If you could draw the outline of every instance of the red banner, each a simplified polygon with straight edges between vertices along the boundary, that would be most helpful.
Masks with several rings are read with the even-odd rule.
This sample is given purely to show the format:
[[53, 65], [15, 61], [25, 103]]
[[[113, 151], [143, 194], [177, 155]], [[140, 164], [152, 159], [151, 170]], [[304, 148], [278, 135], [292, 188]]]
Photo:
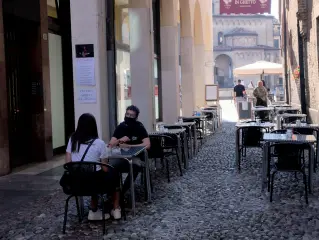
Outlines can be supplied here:
[[271, 0], [220, 0], [220, 14], [247, 14], [270, 13], [271, 11]]

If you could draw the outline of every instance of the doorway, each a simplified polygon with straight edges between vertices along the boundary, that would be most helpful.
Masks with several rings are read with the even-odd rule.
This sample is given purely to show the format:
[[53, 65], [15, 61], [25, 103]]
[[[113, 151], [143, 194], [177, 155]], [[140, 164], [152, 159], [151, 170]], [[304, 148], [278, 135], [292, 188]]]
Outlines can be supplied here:
[[42, 96], [40, 90], [41, 77], [37, 70], [37, 61], [38, 51], [37, 47], [39, 32], [39, 23], [34, 21], [9, 14], [4, 12], [3, 20], [4, 24], [4, 39], [5, 47], [6, 69], [6, 75], [8, 94], [9, 128], [10, 160], [11, 168], [13, 168], [32, 162], [32, 152], [31, 148], [32, 136], [32, 119], [33, 113], [36, 113], [38, 109], [43, 109], [43, 102], [38, 98]]

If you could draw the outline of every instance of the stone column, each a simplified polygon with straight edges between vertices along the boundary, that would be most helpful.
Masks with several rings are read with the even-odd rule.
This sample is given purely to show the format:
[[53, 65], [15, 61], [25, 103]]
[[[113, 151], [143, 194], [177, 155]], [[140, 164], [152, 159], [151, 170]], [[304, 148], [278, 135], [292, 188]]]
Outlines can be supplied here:
[[195, 104], [195, 93], [194, 88], [195, 90], [194, 67], [194, 40], [192, 36], [182, 36], [181, 39], [181, 69], [182, 75], [182, 101], [183, 103], [182, 108], [183, 116], [191, 116], [196, 105]]
[[2, 0], [0, 0], [0, 95], [1, 99], [0, 103], [0, 176], [7, 175], [10, 171], [10, 166], [9, 149], [8, 126], [8, 109], [7, 88], [5, 68], [5, 59], [4, 38], [3, 19]]
[[183, 116], [191, 116], [195, 107], [195, 94], [194, 61], [194, 29], [192, 16], [190, 6], [189, 0], [185, 1], [180, 5], [181, 23], [181, 67], [182, 89], [182, 103], [183, 101], [182, 108]]
[[132, 90], [132, 104], [136, 105], [141, 111], [139, 119], [144, 125], [147, 130], [151, 132], [155, 126], [154, 91], [154, 81], [153, 64], [154, 58], [152, 24], [152, 7], [151, 0], [130, 0], [129, 11], [130, 33], [130, 55]]
[[[115, 106], [108, 106], [107, 76], [106, 47], [106, 30], [105, 1], [101, 0], [71, 0], [71, 14], [72, 36], [73, 60], [74, 84], [74, 96], [75, 118], [76, 124], [81, 114], [86, 113], [90, 113], [95, 116], [97, 123], [99, 135], [104, 141], [108, 141], [108, 129], [109, 125], [107, 108]], [[96, 86], [78, 86], [76, 82], [76, 60], [75, 45], [79, 44], [94, 44], [94, 53], [95, 69], [94, 71]], [[96, 103], [79, 103], [78, 99], [79, 95], [79, 90], [91, 90], [96, 91]]]
[[205, 85], [206, 81], [205, 70], [205, 45], [203, 44], [195, 44], [195, 55], [194, 53], [195, 58], [194, 62], [195, 86], [195, 108], [201, 107], [205, 105]]
[[167, 123], [173, 123], [177, 121], [177, 118], [180, 114], [180, 103], [179, 88], [180, 82], [179, 77], [179, 60], [178, 37], [177, 12], [177, 8], [178, 0], [171, 0], [162, 2], [161, 35], [161, 55], [162, 77], [162, 99], [163, 121]]

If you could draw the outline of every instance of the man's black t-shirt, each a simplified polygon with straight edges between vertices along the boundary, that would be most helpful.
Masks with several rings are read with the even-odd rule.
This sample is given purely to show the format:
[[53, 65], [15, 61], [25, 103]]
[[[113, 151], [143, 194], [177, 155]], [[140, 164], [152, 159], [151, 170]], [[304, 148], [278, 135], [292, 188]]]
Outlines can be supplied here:
[[239, 84], [235, 86], [234, 89], [235, 94], [236, 92], [236, 97], [242, 97], [244, 96], [243, 92], [245, 91], [245, 87], [243, 85]]
[[143, 143], [143, 141], [142, 140], [149, 137], [147, 132], [145, 128], [141, 122], [137, 121], [137, 122], [131, 125], [128, 125], [124, 122], [120, 123], [115, 130], [113, 136], [114, 137], [117, 139], [119, 139], [125, 136], [127, 136], [130, 140], [130, 141], [126, 143], [132, 145], [137, 145]]

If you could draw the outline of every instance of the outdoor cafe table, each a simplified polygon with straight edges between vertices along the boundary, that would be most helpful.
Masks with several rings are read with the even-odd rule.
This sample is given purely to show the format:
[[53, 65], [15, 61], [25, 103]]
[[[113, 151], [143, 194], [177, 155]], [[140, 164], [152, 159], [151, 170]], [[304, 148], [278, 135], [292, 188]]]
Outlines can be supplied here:
[[236, 166], [238, 166], [239, 161], [239, 157], [240, 137], [240, 132], [241, 128], [248, 127], [256, 127], [256, 126], [270, 129], [275, 127], [276, 125], [274, 123], [266, 122], [258, 124], [257, 124], [254, 122], [238, 122], [236, 125], [237, 130], [236, 131], [236, 141], [235, 139], [236, 147]]
[[308, 143], [312, 145], [311, 147], [309, 161], [309, 191], [311, 194], [313, 187], [312, 179], [313, 175], [314, 155], [314, 149], [313, 145], [316, 141], [316, 137], [313, 135], [309, 135], [293, 134], [291, 138], [288, 138], [287, 134], [266, 133], [265, 132], [263, 136], [264, 146], [263, 152], [262, 173], [262, 190], [264, 190], [267, 185], [268, 162], [269, 160], [269, 148], [271, 143], [285, 143], [289, 142], [298, 143]]
[[[155, 135], [175, 135], [177, 136], [178, 154], [181, 158], [184, 154], [184, 164], [185, 169], [187, 169], [189, 165], [187, 150], [186, 131], [185, 127], [180, 129], [167, 129], [166, 131], [162, 131], [150, 132], [149, 134], [150, 136]], [[182, 144], [181, 140], [182, 138], [182, 134], [184, 139], [183, 143], [184, 147], [183, 146], [184, 153], [183, 155], [182, 152]]]
[[216, 109], [201, 109], [200, 111], [204, 116], [206, 112], [207, 113], [211, 113], [213, 115], [212, 124], [212, 133], [218, 126], [218, 120], [219, 122], [218, 115], [218, 110]]
[[[190, 135], [189, 137], [191, 149], [190, 154], [191, 152], [191, 157], [192, 159], [195, 154], [196, 150], [196, 146], [195, 143], [197, 138], [196, 123], [197, 122], [181, 122], [183, 123], [178, 122], [174, 124], [164, 124], [164, 127], [173, 127], [177, 126], [183, 128], [181, 127], [185, 127], [189, 129], [189, 133]], [[188, 146], [187, 144], [186, 142], [186, 146]], [[194, 140], [193, 138], [194, 136]]]
[[294, 114], [288, 113], [284, 113], [282, 114], [278, 114], [276, 120], [277, 125], [277, 129], [281, 129], [282, 125], [281, 127], [281, 119], [290, 117], [299, 118], [305, 118], [308, 116], [305, 114]]
[[133, 169], [133, 158], [144, 152], [145, 170], [146, 179], [147, 197], [147, 201], [150, 202], [151, 200], [151, 192], [150, 175], [149, 162], [146, 147], [142, 146], [138, 146], [134, 147], [122, 148], [117, 148], [117, 151], [113, 148], [109, 153], [108, 159], [124, 159], [128, 161], [130, 166], [130, 177], [131, 191], [132, 205], [133, 215], [134, 217], [136, 213], [135, 194], [134, 186]]
[[[205, 135], [206, 137], [206, 130], [207, 116], [205, 115], [201, 115], [199, 116], [183, 117], [182, 118], [182, 119], [189, 120], [195, 120], [193, 121], [200, 120], [203, 124], [203, 136], [204, 134], [203, 138], [203, 140]], [[197, 140], [195, 141], [196, 143], [196, 150], [198, 150], [198, 147]]]
[[[256, 106], [252, 108], [253, 113], [254, 112], [263, 111], [267, 111], [269, 116], [273, 115], [274, 109], [274, 107], [268, 107], [270, 106], [266, 107], [256, 107]], [[255, 117], [255, 114], [254, 115]]]

